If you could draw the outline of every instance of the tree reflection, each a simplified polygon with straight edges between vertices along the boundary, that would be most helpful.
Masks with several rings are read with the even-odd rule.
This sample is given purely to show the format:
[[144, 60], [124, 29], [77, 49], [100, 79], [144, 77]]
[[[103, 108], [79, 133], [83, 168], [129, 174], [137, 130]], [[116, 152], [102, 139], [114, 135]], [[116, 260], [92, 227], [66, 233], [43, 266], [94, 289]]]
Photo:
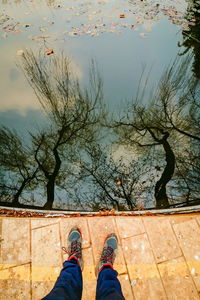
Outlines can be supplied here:
[[181, 48], [182, 46], [186, 48], [180, 55], [184, 55], [186, 53], [191, 49], [192, 49], [194, 57], [194, 60], [192, 69], [194, 73], [197, 78], [200, 78], [200, 8], [199, 1], [195, 0], [193, 0], [189, 2], [187, 10], [186, 19], [187, 19], [189, 23], [188, 25], [188, 29], [182, 31], [183, 37], [183, 42], [178, 44]]
[[[187, 57], [181, 61], [177, 59], [164, 73], [156, 87], [151, 94], [146, 97], [145, 93], [147, 85], [142, 83], [142, 79], [135, 99], [124, 108], [124, 113], [118, 118], [111, 117], [104, 110], [102, 81], [93, 63], [91, 68], [90, 85], [86, 90], [82, 88], [78, 79], [73, 74], [69, 60], [63, 55], [51, 57], [35, 56], [33, 52], [27, 51], [23, 54], [21, 66], [41, 105], [48, 119], [47, 125], [42, 127], [35, 133], [30, 133], [30, 143], [27, 147], [16, 132], [2, 126], [0, 132], [0, 160], [1, 164], [0, 181], [1, 201], [12, 201], [14, 206], [19, 206], [21, 201], [27, 205], [24, 195], [31, 191], [37, 199], [37, 191], [44, 191], [45, 197], [44, 208], [50, 209], [54, 206], [56, 190], [60, 192], [59, 198], [63, 198], [63, 192], [69, 200], [70, 204], [85, 209], [104, 209], [131, 210], [153, 206], [157, 208], [165, 208], [178, 205], [188, 205], [192, 203], [199, 203], [200, 183], [200, 108], [199, 101], [200, 83], [198, 79], [190, 75], [191, 57]], [[62, 200], [64, 207], [66, 201]]]
[[9, 129], [3, 126], [0, 130], [0, 152], [1, 174], [1, 180], [0, 184], [1, 194], [1, 201], [11, 198], [13, 205], [15, 206], [19, 205], [20, 198], [25, 190], [35, 190], [37, 183], [37, 175], [39, 170], [37, 165], [34, 159], [33, 153], [29, 147], [25, 146], [17, 132]]
[[81, 148], [85, 140], [90, 141], [98, 128], [98, 124], [102, 116], [101, 104], [102, 94], [102, 83], [96, 72], [93, 63], [90, 81], [90, 89], [82, 89], [77, 78], [73, 74], [70, 62], [63, 54], [46, 60], [42, 57], [36, 58], [32, 51], [26, 51], [23, 56], [22, 61], [22, 67], [29, 82], [33, 88], [44, 110], [51, 120], [50, 128], [40, 133], [36, 136], [32, 135], [35, 159], [41, 172], [43, 173], [46, 183], [47, 202], [44, 207], [49, 209], [52, 208], [54, 200], [56, 182], [60, 172], [63, 159], [70, 162], [70, 157], [73, 157], [73, 149], [77, 147]]
[[[126, 210], [132, 210], [136, 208], [141, 194], [146, 188], [145, 183], [147, 183], [146, 176], [147, 157], [144, 157], [139, 160], [135, 160], [133, 157], [128, 159], [123, 156], [116, 157], [116, 149], [113, 145], [103, 146], [96, 142], [94, 142], [87, 145], [86, 151], [88, 155], [83, 157], [80, 162], [81, 171], [79, 175], [83, 178], [87, 178], [92, 183], [93, 197], [100, 208], [113, 208], [119, 210], [123, 209]], [[145, 202], [148, 202], [147, 196]]]
[[[188, 189], [187, 200], [198, 199], [197, 192], [200, 188], [198, 180], [199, 174], [200, 158], [194, 149], [198, 149], [200, 142], [200, 126], [199, 122], [200, 118], [199, 93], [199, 81], [194, 78], [189, 78], [189, 67], [191, 58], [187, 57], [182, 63], [175, 62], [171, 67], [167, 69], [160, 81], [157, 88], [152, 97], [146, 104], [143, 100], [146, 86], [142, 89], [141, 98], [137, 98], [128, 109], [125, 116], [114, 122], [112, 126], [119, 136], [119, 142], [137, 147], [141, 151], [149, 152], [152, 148], [161, 153], [154, 158], [157, 162], [157, 169], [160, 170], [160, 177], [154, 184], [154, 192], [157, 208], [167, 208], [173, 202], [173, 198], [177, 198], [182, 197], [183, 191]], [[184, 160], [186, 153], [191, 155], [187, 159], [187, 166]], [[195, 158], [196, 169], [194, 169], [193, 159]], [[192, 194], [192, 188], [192, 180], [195, 188]], [[182, 190], [179, 189], [180, 182], [182, 182]], [[163, 167], [163, 158], [166, 162]], [[172, 195], [171, 201], [168, 194]]]

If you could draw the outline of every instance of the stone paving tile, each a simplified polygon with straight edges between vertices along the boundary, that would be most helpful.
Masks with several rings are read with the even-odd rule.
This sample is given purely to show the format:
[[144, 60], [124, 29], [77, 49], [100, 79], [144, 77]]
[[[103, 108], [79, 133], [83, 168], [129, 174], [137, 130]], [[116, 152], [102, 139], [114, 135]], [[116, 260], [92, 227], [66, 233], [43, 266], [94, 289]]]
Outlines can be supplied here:
[[[92, 248], [88, 248], [83, 250], [83, 258], [84, 262], [83, 275], [83, 291], [82, 300], [95, 299], [96, 291], [97, 278], [95, 273], [95, 269], [96, 267], [94, 264], [92, 252]], [[133, 300], [133, 296], [129, 280], [128, 275], [124, 274], [126, 275], [121, 275], [119, 276], [119, 280], [120, 280], [124, 296], [126, 300]]]
[[[198, 299], [196, 288], [200, 291], [200, 215], [195, 215], [148, 217], [116, 217], [78, 218], [63, 219], [59, 218], [53, 219], [31, 219], [31, 227], [29, 219], [2, 218], [2, 247], [0, 271], [0, 299], [30, 299], [30, 273], [32, 281], [32, 300], [38, 300], [50, 292], [62, 268], [62, 260], [67, 259], [68, 255], [62, 255], [61, 246], [66, 246], [66, 239], [70, 230], [74, 226], [79, 226], [83, 234], [83, 256], [85, 264], [83, 272], [84, 287], [82, 300], [95, 299], [96, 285], [95, 267], [99, 260], [105, 238], [109, 233], [114, 232], [119, 236], [119, 250], [114, 267], [120, 273], [119, 277], [124, 295], [126, 300], [157, 300], [166, 299], [170, 300], [189, 299]], [[30, 240], [30, 230], [32, 225], [32, 237]], [[165, 255], [169, 261], [163, 262]], [[159, 257], [155, 262], [154, 255]], [[1, 286], [4, 290], [1, 296]], [[144, 233], [146, 229], [148, 234]]]
[[32, 285], [32, 299], [30, 300], [40, 300], [45, 296], [51, 291], [53, 287], [55, 282], [51, 281], [44, 281], [42, 282], [33, 282]]
[[121, 238], [125, 238], [137, 235], [145, 232], [145, 230], [144, 226], [140, 217], [131, 218], [123, 217], [119, 217], [115, 219], [120, 237]]
[[198, 291], [200, 294], [200, 229], [196, 221], [197, 220], [192, 220], [183, 223], [175, 224], [173, 227], [177, 237], [179, 243], [182, 250], [192, 276], [196, 285]]
[[61, 220], [58, 218], [46, 219], [42, 218], [40, 219], [35, 219], [31, 220], [31, 228], [34, 229], [45, 226], [49, 226], [48, 225], [57, 223]]
[[200, 227], [200, 216], [197, 216], [196, 219]]
[[191, 299], [195, 300], [199, 299], [198, 293], [195, 286], [186, 263], [183, 257], [179, 257], [181, 258], [174, 259], [170, 261], [158, 264], [158, 266], [167, 295], [169, 300], [182, 300]]
[[[97, 280], [96, 276], [95, 271], [96, 266], [94, 265], [92, 253], [92, 248], [88, 248], [83, 250], [83, 258], [84, 262], [83, 275], [83, 291], [82, 300], [95, 299], [96, 291]], [[121, 284], [124, 296], [126, 300], [134, 300], [130, 284], [129, 278], [127, 274], [124, 275], [119, 275], [119, 279]]]
[[63, 219], [60, 221], [61, 235], [61, 240], [62, 246], [66, 247], [67, 245], [67, 238], [71, 228], [78, 226], [81, 230], [82, 236], [82, 248], [86, 248], [90, 247], [91, 243], [90, 238], [89, 231], [87, 223], [87, 218], [81, 218], [76, 217], [76, 218]]
[[122, 239], [124, 254], [130, 277], [132, 286], [133, 294], [134, 292], [135, 299], [142, 300], [161, 300], [167, 299], [162, 283], [150, 245], [146, 234], [142, 234], [126, 239]]
[[[92, 243], [93, 253], [94, 255], [95, 265], [97, 265], [99, 261], [102, 251], [105, 239], [110, 233], [114, 233], [118, 236], [118, 234], [117, 229], [115, 225], [114, 218], [112, 217], [101, 217], [97, 218], [88, 218], [88, 220], [90, 232]], [[114, 267], [118, 272], [120, 274], [126, 273], [127, 271], [124, 260], [122, 248], [120, 244], [120, 240], [119, 237], [118, 237], [119, 241], [118, 248], [118, 252], [117, 256], [115, 260]]]
[[192, 215], [173, 215], [168, 217], [169, 220], [172, 225], [188, 221], [196, 218], [196, 215], [190, 214]]
[[84, 263], [83, 270], [82, 276], [83, 274], [83, 291], [82, 300], [95, 299], [96, 289], [96, 284], [95, 267], [94, 263], [93, 256], [92, 248], [87, 248], [82, 251], [83, 259]]
[[135, 300], [135, 298], [132, 291], [128, 275], [126, 274], [122, 275], [119, 275], [118, 278], [121, 284], [121, 286], [124, 298], [127, 300]]
[[83, 282], [83, 287], [82, 300], [86, 300], [90, 299], [93, 300], [95, 299], [96, 291], [96, 281], [85, 281], [87, 282]]
[[33, 299], [39, 299], [50, 291], [52, 287], [54, 282], [59, 274], [62, 266], [61, 248], [59, 230], [59, 224], [53, 224], [46, 227], [43, 227], [32, 230], [32, 281]]
[[23, 219], [5, 218], [2, 223], [2, 234], [1, 249], [0, 264], [1, 264], [0, 268], [6, 268], [10, 265], [14, 266], [15, 265], [25, 264], [30, 262], [30, 221], [26, 219], [24, 221]]
[[1, 258], [2, 245], [3, 239], [2, 226], [3, 219], [0, 219], [0, 260]]
[[143, 218], [143, 219], [146, 229], [156, 260], [157, 264], [158, 263], [175, 258], [176, 258], [182, 255], [182, 253], [180, 249], [168, 218], [167, 217], [163, 218], [158, 217], [154, 218], [146, 217], [147, 218]]
[[18, 300], [30, 300], [31, 298], [30, 274], [30, 264], [26, 264], [28, 265], [17, 266], [12, 268], [5, 269], [0, 271], [0, 299], [3, 300], [9, 300], [13, 299]]

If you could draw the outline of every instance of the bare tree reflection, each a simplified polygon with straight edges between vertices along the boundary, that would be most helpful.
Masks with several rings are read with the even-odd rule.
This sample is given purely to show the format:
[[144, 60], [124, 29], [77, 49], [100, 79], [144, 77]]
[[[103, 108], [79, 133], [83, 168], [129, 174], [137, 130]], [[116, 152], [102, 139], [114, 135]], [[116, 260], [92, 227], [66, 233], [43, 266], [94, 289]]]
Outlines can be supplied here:
[[46, 182], [47, 201], [44, 207], [51, 209], [54, 201], [55, 187], [57, 178], [61, 169], [62, 161], [64, 158], [69, 161], [73, 154], [73, 147], [84, 147], [84, 140], [88, 141], [92, 139], [95, 133], [98, 129], [98, 125], [103, 113], [101, 102], [102, 98], [102, 82], [93, 64], [91, 71], [90, 82], [90, 89], [82, 89], [78, 80], [73, 74], [69, 59], [62, 55], [46, 59], [40, 56], [36, 57], [32, 51], [26, 51], [23, 56], [22, 67], [29, 82], [33, 88], [44, 110], [51, 120], [51, 126], [47, 132], [42, 132], [36, 136], [32, 136], [33, 139], [35, 158], [40, 170], [43, 174]]
[[[37, 56], [31, 51], [26, 51], [22, 58], [22, 68], [30, 84], [33, 88], [48, 119], [48, 123], [36, 132], [30, 134], [31, 141], [29, 147], [25, 146], [17, 132], [4, 127], [0, 128], [0, 161], [1, 165], [0, 180], [0, 191], [2, 199], [8, 200], [12, 198], [13, 205], [18, 206], [25, 193], [30, 190], [36, 195], [36, 190], [45, 191], [46, 202], [43, 206], [48, 209], [53, 209], [56, 191], [60, 192], [59, 197], [62, 208], [66, 208], [67, 202], [74, 209], [79, 208], [96, 210], [104, 208], [122, 210], [132, 210], [152, 206], [159, 208], [200, 203], [200, 106], [199, 101], [200, 81], [190, 74], [191, 62], [191, 56], [175, 61], [165, 72], [151, 94], [145, 95], [147, 84], [143, 77], [135, 99], [124, 107], [125, 111], [119, 118], [109, 117], [104, 108], [103, 101], [102, 81], [94, 65], [91, 67], [90, 85], [86, 90], [82, 88], [79, 81], [73, 73], [69, 61], [64, 54], [50, 58], [41, 55]], [[64, 191], [66, 196], [69, 201], [65, 201], [63, 197]], [[116, 156], [117, 150], [121, 154]]]
[[145, 184], [148, 178], [144, 178], [146, 173], [146, 167], [145, 167], [147, 158], [144, 158], [137, 161], [132, 158], [127, 163], [122, 155], [118, 158], [116, 158], [111, 145], [104, 147], [97, 143], [93, 142], [92, 144], [88, 144], [86, 149], [87, 155], [83, 157], [80, 163], [81, 171], [80, 175], [84, 178], [86, 177], [93, 184], [93, 196], [100, 204], [105, 206], [108, 208], [113, 208], [118, 210], [125, 209], [132, 210], [136, 208], [138, 203], [138, 200], [141, 194], [145, 189]]
[[200, 78], [200, 8], [199, 1], [195, 0], [191, 0], [188, 4], [187, 15], [186, 13], [186, 18], [189, 22], [188, 29], [182, 31], [183, 37], [183, 42], [177, 44], [181, 47], [185, 47], [186, 49], [181, 53], [178, 55], [183, 55], [187, 53], [191, 48], [194, 56], [194, 60], [192, 69], [194, 73], [197, 78]]
[[14, 206], [18, 206], [20, 198], [26, 189], [35, 190], [37, 182], [38, 167], [34, 159], [33, 153], [29, 147], [25, 146], [17, 132], [9, 129], [3, 126], [0, 130], [0, 153], [1, 175], [2, 175], [0, 184], [1, 194], [1, 201], [6, 200], [10, 200], [11, 197]]
[[[193, 172], [199, 171], [199, 166], [195, 171], [192, 167], [192, 149], [199, 147], [200, 137], [200, 113], [198, 100], [199, 92], [199, 81], [194, 78], [189, 77], [189, 69], [191, 58], [187, 57], [182, 63], [175, 62], [165, 73], [159, 82], [158, 87], [151, 99], [146, 104], [141, 97], [136, 99], [129, 108], [125, 116], [113, 124], [113, 127], [118, 134], [120, 143], [136, 146], [142, 151], [147, 151], [152, 148], [159, 149], [165, 158], [166, 164], [162, 168], [162, 159], [157, 158], [158, 166], [160, 170], [163, 168], [159, 179], [155, 183], [156, 208], [169, 207], [170, 203], [167, 193], [167, 187], [170, 182], [172, 183], [170, 190], [177, 191], [180, 181], [176, 184], [173, 177], [177, 172], [185, 179], [184, 189], [188, 189], [188, 178], [186, 179], [187, 172], [196, 180], [195, 176]], [[185, 152], [191, 147], [190, 157], [187, 161], [187, 168], [184, 162]], [[196, 161], [196, 165], [200, 166], [200, 157], [195, 154]], [[190, 190], [189, 198], [195, 197], [196, 192], [192, 194]], [[181, 165], [175, 171], [175, 166], [182, 161]], [[146, 85], [141, 92], [142, 97], [144, 96]], [[176, 191], [173, 196], [179, 198], [180, 195]], [[198, 182], [196, 181], [196, 186], [200, 187]], [[184, 172], [180, 173], [181, 167]], [[183, 188], [183, 179], [182, 181], [182, 190]]]

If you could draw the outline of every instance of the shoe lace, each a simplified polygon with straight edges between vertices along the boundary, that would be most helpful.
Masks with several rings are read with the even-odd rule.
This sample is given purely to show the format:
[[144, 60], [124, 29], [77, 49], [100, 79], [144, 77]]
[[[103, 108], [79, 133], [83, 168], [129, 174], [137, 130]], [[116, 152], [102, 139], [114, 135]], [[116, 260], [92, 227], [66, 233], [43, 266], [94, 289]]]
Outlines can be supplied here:
[[111, 247], [109, 246], [104, 248], [103, 249], [103, 250], [101, 258], [101, 261], [104, 265], [104, 263], [108, 263], [108, 262], [112, 264], [113, 264], [115, 256], [114, 251], [115, 250]]
[[72, 255], [76, 256], [77, 258], [81, 258], [81, 242], [80, 242], [76, 240], [75, 240], [71, 242], [71, 245], [69, 249], [68, 249], [64, 247], [62, 247], [62, 250], [69, 255], [69, 257]]

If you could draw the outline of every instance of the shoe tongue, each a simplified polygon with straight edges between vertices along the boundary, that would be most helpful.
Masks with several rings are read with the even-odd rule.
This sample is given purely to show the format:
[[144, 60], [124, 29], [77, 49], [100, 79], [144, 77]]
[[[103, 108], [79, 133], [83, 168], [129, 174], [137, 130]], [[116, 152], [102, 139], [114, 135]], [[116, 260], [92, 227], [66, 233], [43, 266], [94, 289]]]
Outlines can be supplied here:
[[77, 240], [81, 237], [80, 236], [77, 232], [73, 232], [71, 235], [70, 239], [73, 240]]
[[107, 241], [108, 246], [113, 248], [114, 251], [117, 247], [117, 243], [115, 239], [109, 239], [108, 243]]

